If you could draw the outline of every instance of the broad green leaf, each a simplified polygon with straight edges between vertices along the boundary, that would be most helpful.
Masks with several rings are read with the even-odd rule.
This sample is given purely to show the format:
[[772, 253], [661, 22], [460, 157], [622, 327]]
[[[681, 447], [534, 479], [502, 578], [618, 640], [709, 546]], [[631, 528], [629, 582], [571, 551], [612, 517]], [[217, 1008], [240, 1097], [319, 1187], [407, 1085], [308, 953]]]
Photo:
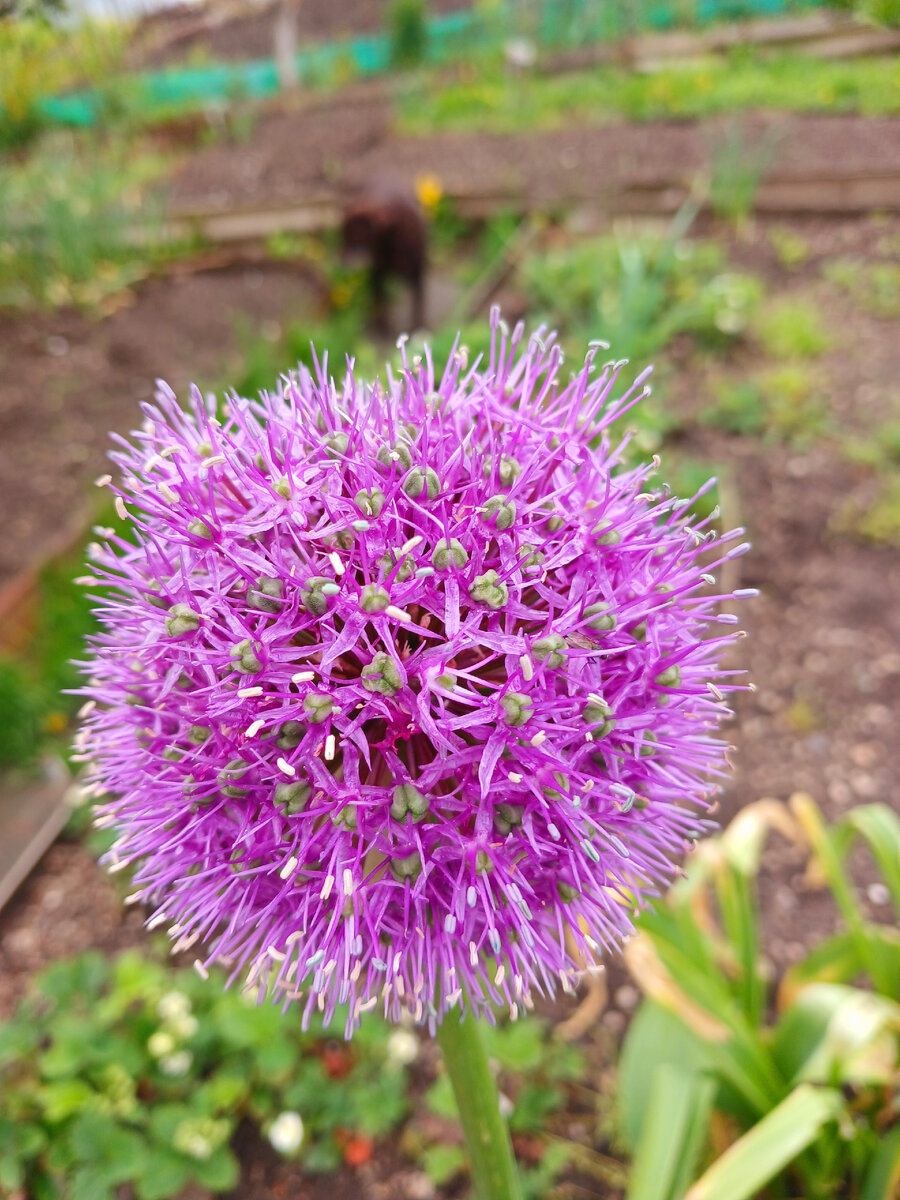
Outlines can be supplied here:
[[864, 1185], [861, 1200], [895, 1200], [900, 1192], [900, 1126], [895, 1126], [884, 1137], [872, 1160]]
[[435, 1185], [440, 1186], [447, 1182], [463, 1170], [466, 1162], [466, 1155], [460, 1146], [436, 1145], [428, 1148], [422, 1153], [422, 1164], [428, 1176]]
[[872, 804], [858, 807], [851, 811], [840, 824], [852, 829], [865, 839], [890, 892], [897, 915], [900, 916], [900, 819], [893, 810], [882, 804]]
[[900, 1028], [900, 1004], [878, 995], [842, 984], [811, 984], [801, 992], [796, 1002], [779, 1021], [773, 1041], [773, 1053], [784, 1071], [794, 1082], [887, 1083], [896, 1073], [898, 1054], [897, 1032]]
[[528, 1020], [512, 1023], [502, 1026], [488, 1027], [486, 1041], [489, 1055], [509, 1070], [526, 1072], [537, 1070], [540, 1066], [544, 1055], [545, 1035], [541, 1022]]
[[104, 1166], [91, 1164], [77, 1169], [72, 1176], [69, 1189], [67, 1193], [71, 1200], [112, 1200], [114, 1183]]
[[627, 1200], [680, 1200], [684, 1187], [691, 1180], [704, 1140], [715, 1089], [714, 1081], [698, 1075], [683, 1072], [666, 1063], [654, 1069], [648, 1104], [636, 1153], [632, 1165]]
[[166, 1200], [170, 1197], [177, 1196], [184, 1186], [190, 1174], [191, 1168], [190, 1162], [186, 1157], [162, 1147], [156, 1146], [146, 1162], [143, 1170], [135, 1182], [139, 1200]]
[[755, 1195], [801, 1153], [813, 1144], [828, 1125], [838, 1120], [844, 1112], [844, 1102], [839, 1092], [829, 1089], [818, 1089], [803, 1083], [755, 1126], [728, 1149], [687, 1192], [683, 1200], [746, 1200]]
[[663, 1064], [672, 1066], [687, 1078], [714, 1071], [715, 1053], [709, 1044], [696, 1036], [669, 1010], [651, 1001], [646, 1001], [639, 1009], [629, 1027], [619, 1060], [617, 1097], [619, 1126], [630, 1147], [636, 1147], [641, 1139], [656, 1068]]
[[42, 1086], [36, 1092], [36, 1097], [44, 1112], [46, 1119], [52, 1123], [58, 1123], [83, 1110], [95, 1097], [96, 1093], [88, 1084], [78, 1079], [61, 1079]]
[[192, 1165], [192, 1173], [203, 1186], [217, 1192], [230, 1190], [234, 1187], [240, 1174], [238, 1162], [233, 1153], [226, 1147], [222, 1147], [207, 1159], [194, 1161]]

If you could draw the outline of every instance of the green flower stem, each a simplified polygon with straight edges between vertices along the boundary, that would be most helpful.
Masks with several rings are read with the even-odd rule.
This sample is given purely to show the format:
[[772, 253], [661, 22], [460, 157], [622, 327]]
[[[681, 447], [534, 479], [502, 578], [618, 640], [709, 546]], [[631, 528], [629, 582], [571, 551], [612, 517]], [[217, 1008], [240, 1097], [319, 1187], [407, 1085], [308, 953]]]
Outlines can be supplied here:
[[472, 1177], [478, 1200], [521, 1200], [522, 1194], [508, 1130], [499, 1108], [499, 1094], [491, 1071], [478, 1021], [469, 1013], [464, 1021], [460, 1020], [459, 1010], [453, 1008], [445, 1017], [437, 1032], [437, 1037], [454, 1091], [470, 1159]]

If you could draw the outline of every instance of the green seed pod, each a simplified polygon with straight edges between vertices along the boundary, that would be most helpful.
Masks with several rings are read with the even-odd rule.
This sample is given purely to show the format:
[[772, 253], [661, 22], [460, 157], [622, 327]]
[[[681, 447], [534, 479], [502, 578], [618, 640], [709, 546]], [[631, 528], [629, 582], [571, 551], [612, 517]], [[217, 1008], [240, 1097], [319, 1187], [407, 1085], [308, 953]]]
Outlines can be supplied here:
[[303, 698], [302, 707], [309, 722], [315, 724], [323, 723], [330, 717], [335, 707], [334, 702], [330, 696], [317, 692], [310, 692]]
[[366, 584], [360, 591], [359, 607], [366, 613], [374, 613], [383, 611], [390, 604], [390, 595], [386, 589], [376, 584]]
[[194, 518], [187, 524], [187, 531], [194, 536], [207, 540], [213, 540], [215, 537], [215, 533], [211, 527], [204, 521], [200, 518]]
[[211, 456], [213, 452], [212, 444], [209, 441], [203, 440], [196, 445], [196, 455], [201, 458], [206, 458]]
[[513, 828], [521, 826], [523, 817], [524, 809], [520, 806], [511, 805], [506, 803], [502, 803], [497, 806], [494, 817], [494, 824], [498, 831], [505, 837]]
[[[502, 454], [497, 465], [497, 476], [500, 483], [504, 486], [510, 486], [521, 473], [521, 466], [517, 460], [506, 454]], [[489, 478], [494, 468], [494, 458], [487, 458], [483, 465], [483, 474], [485, 479]]]
[[644, 757], [652, 756], [656, 751], [656, 744], [658, 740], [657, 735], [648, 730], [644, 732], [643, 741], [639, 750], [639, 756]]
[[374, 656], [370, 663], [364, 667], [361, 675], [363, 687], [368, 691], [390, 696], [394, 695], [403, 686], [401, 674], [395, 661], [385, 652], [379, 651]]
[[530, 544], [525, 543], [520, 546], [520, 551], [525, 557], [519, 560], [519, 564], [522, 569], [529, 568], [538, 567], [543, 564], [545, 557], [544, 553]]
[[404, 821], [408, 813], [416, 823], [422, 820], [429, 810], [429, 799], [425, 796], [411, 783], [404, 783], [396, 786], [393, 790], [390, 811], [391, 815], [395, 820]]
[[339, 548], [345, 550], [351, 550], [355, 543], [356, 536], [355, 531], [351, 528], [346, 528], [339, 531], [334, 535], [333, 544]]
[[509, 600], [507, 583], [501, 581], [496, 571], [492, 569], [477, 577], [469, 586], [469, 592], [471, 597], [475, 602], [484, 604], [491, 609], [496, 610], [503, 608]]
[[294, 782], [283, 782], [276, 785], [274, 792], [274, 802], [276, 806], [281, 808], [286, 816], [295, 815], [305, 810], [309, 802], [313, 790], [307, 783], [296, 781]]
[[609, 603], [600, 602], [586, 607], [583, 616], [590, 619], [586, 622], [589, 628], [597, 632], [606, 633], [616, 628], [617, 620], [614, 614], [607, 611], [610, 607]]
[[456, 679], [455, 675], [449, 672], [445, 672], [436, 677], [436, 682], [443, 688], [447, 690], [451, 690], [455, 688], [456, 684]]
[[407, 856], [391, 859], [390, 869], [394, 878], [401, 883], [408, 879], [412, 881], [421, 873], [422, 863], [418, 850]]
[[305, 727], [301, 722], [290, 720], [281, 725], [275, 745], [281, 749], [288, 750], [296, 748], [302, 741], [306, 731]]
[[618, 530], [606, 527], [604, 523], [600, 522], [594, 529], [594, 533], [598, 534], [597, 539], [597, 544], [609, 546], [616, 545], [621, 542], [621, 534]]
[[383, 510], [386, 500], [384, 493], [377, 487], [357, 492], [354, 498], [354, 502], [365, 517], [377, 518]]
[[201, 615], [193, 610], [187, 604], [179, 603], [168, 608], [169, 615], [165, 619], [165, 631], [170, 636], [179, 636], [185, 633], [194, 632], [200, 628]]
[[358, 821], [357, 807], [353, 804], [346, 804], [340, 809], [335, 811], [331, 817], [332, 823], [349, 831], [357, 829]]
[[262, 670], [262, 663], [256, 655], [253, 643], [249, 639], [245, 639], [232, 648], [231, 653], [232, 664], [234, 669], [241, 674], [253, 674]]
[[387, 576], [394, 573], [395, 582], [405, 582], [413, 576], [414, 568], [409, 556], [403, 554], [398, 550], [390, 549], [378, 560], [378, 564]]
[[514, 501], [509, 501], [503, 494], [498, 494], [488, 499], [481, 509], [482, 519], [488, 524], [494, 517], [496, 528], [501, 531], [511, 528], [515, 521], [516, 515], [516, 505]]
[[642, 641], [646, 640], [647, 628], [646, 621], [642, 621], [636, 625], [630, 630], [628, 632], [635, 640]]
[[517, 692], [509, 692], [501, 698], [500, 703], [503, 713], [503, 718], [506, 724], [512, 727], [519, 727], [525, 725], [532, 718], [534, 705], [532, 698], [525, 694]]
[[188, 740], [195, 745], [201, 745], [211, 736], [211, 728], [198, 725], [192, 725], [188, 731]]
[[184, 756], [184, 752], [175, 746], [167, 748], [162, 754], [163, 759], [170, 762], [179, 762]]
[[273, 483], [273, 489], [282, 499], [289, 500], [292, 495], [290, 483], [286, 477], [281, 477]]
[[245, 796], [249, 788], [237, 786], [237, 781], [241, 779], [249, 769], [249, 764], [242, 759], [238, 758], [228, 763], [218, 774], [217, 781], [223, 794], [233, 798], [239, 798]]
[[477, 873], [482, 874], [486, 874], [493, 870], [493, 864], [487, 852], [483, 849], [479, 849], [476, 854], [475, 861], [475, 868]]
[[325, 442], [329, 449], [330, 456], [334, 458], [338, 458], [346, 455], [349, 444], [349, 436], [343, 432], [336, 432], [329, 435], [325, 438]]
[[376, 461], [383, 466], [389, 469], [396, 463], [398, 469], [408, 471], [412, 465], [412, 457], [408, 448], [401, 440], [392, 446], [382, 445], [377, 452]]
[[431, 468], [414, 467], [408, 473], [402, 484], [403, 491], [411, 498], [431, 501], [435, 499], [440, 491], [440, 481], [435, 471]]
[[308, 612], [316, 616], [323, 616], [328, 608], [328, 596], [322, 592], [322, 587], [334, 581], [326, 577], [316, 576], [307, 580], [299, 589], [302, 603]]
[[567, 643], [561, 635], [553, 633], [545, 636], [535, 641], [532, 646], [532, 654], [539, 661], [543, 662], [548, 669], [555, 670], [563, 666], [566, 660], [566, 653]]
[[442, 538], [436, 544], [431, 557], [432, 564], [437, 571], [446, 571], [452, 567], [461, 568], [466, 565], [469, 555], [459, 540], [452, 538], [448, 540]]
[[569, 903], [576, 899], [579, 895], [578, 890], [568, 883], [563, 880], [558, 879], [556, 882], [557, 891], [560, 899], [563, 903]]
[[659, 673], [655, 678], [655, 683], [661, 687], [670, 688], [674, 688], [679, 686], [682, 678], [679, 665], [672, 665]]
[[254, 585], [248, 585], [246, 596], [249, 607], [263, 612], [274, 613], [279, 612], [282, 606], [281, 601], [283, 597], [283, 582], [278, 578], [266, 576], [260, 576]]

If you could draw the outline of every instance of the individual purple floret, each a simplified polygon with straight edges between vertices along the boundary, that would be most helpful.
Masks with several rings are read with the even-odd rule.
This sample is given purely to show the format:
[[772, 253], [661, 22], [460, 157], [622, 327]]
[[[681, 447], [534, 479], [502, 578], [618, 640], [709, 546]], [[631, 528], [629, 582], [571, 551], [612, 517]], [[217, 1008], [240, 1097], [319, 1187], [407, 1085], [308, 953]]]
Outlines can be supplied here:
[[522, 1014], [536, 993], [571, 987], [587, 963], [628, 935], [636, 902], [664, 886], [703, 822], [697, 816], [726, 767], [724, 745], [714, 736], [734, 671], [717, 664], [735, 635], [709, 572], [741, 551], [652, 481], [656, 463], [625, 470], [607, 431], [645, 393], [646, 372], [613, 400], [621, 363], [595, 368], [596, 346], [568, 384], [559, 383], [563, 356], [552, 336], [511, 334], [495, 311], [489, 359], [470, 368], [459, 349], [438, 381], [429, 351], [372, 385], [347, 372], [342, 383], [302, 370], [257, 402], [233, 396], [221, 405], [195, 391], [186, 411], [163, 384], [141, 430], [112, 455], [123, 476], [117, 506], [132, 505], [136, 544], [114, 535], [94, 552], [96, 573], [111, 590], [98, 609], [105, 631], [94, 639], [80, 748], [91, 761], [87, 782], [103, 797], [98, 820], [119, 832], [109, 857], [112, 869], [135, 866], [135, 899], [156, 906], [150, 925], [167, 923], [179, 949], [205, 944], [200, 973], [217, 960], [246, 982], [329, 1018], [346, 1004], [348, 1033], [376, 1005], [396, 1020], [404, 1009], [431, 1027], [460, 1002], [489, 1017], [494, 1005]]

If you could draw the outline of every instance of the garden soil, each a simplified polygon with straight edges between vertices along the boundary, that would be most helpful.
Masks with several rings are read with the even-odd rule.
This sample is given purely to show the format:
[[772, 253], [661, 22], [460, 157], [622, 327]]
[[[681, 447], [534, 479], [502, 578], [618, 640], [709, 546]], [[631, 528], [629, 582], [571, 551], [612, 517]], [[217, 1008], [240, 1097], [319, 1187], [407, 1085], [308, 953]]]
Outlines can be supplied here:
[[[715, 384], [712, 371], [736, 381], [763, 364], [749, 344], [714, 366], [697, 356], [688, 340], [674, 344], [661, 362], [661, 385], [679, 425], [672, 452], [725, 465], [725, 519], [745, 526], [754, 547], [730, 582], [761, 589], [760, 599], [742, 604], [742, 621], [750, 636], [735, 650], [734, 661], [748, 667], [757, 691], [740, 696], [732, 728], [735, 774], [725, 787], [718, 815], [724, 822], [743, 806], [766, 795], [785, 800], [796, 790], [808, 791], [833, 818], [857, 804], [879, 801], [900, 807], [893, 781], [900, 777], [900, 742], [894, 732], [900, 694], [900, 564], [896, 550], [870, 545], [840, 529], [848, 500], [867, 504], [871, 477], [841, 452], [849, 437], [870, 437], [886, 421], [899, 419], [900, 342], [894, 321], [865, 312], [820, 275], [822, 264], [839, 256], [886, 262], [900, 249], [900, 218], [871, 217], [849, 220], [780, 221], [810, 247], [807, 260], [791, 272], [777, 263], [767, 222], [756, 222], [739, 238], [712, 225], [705, 232], [726, 242], [732, 260], [764, 277], [772, 294], [815, 300], [831, 337], [825, 353], [812, 364], [816, 387], [839, 435], [794, 447], [725, 435], [696, 421]], [[2, 439], [0, 572], [6, 581], [85, 504], [86, 484], [106, 469], [107, 430], [133, 428], [159, 374], [183, 389], [193, 376], [205, 387], [227, 380], [237, 361], [236, 321], [243, 319], [274, 340], [282, 323], [321, 304], [321, 283], [299, 264], [244, 263], [150, 280], [102, 322], [74, 313], [0, 318], [0, 435]], [[0, 1017], [12, 1010], [33, 973], [54, 957], [94, 946], [109, 952], [144, 941], [140, 912], [122, 907], [115, 884], [102, 875], [80, 842], [59, 842], [0, 917]], [[434, 1195], [423, 1176], [379, 1149], [369, 1163], [326, 1183], [305, 1181], [247, 1132], [238, 1200], [287, 1196], [405, 1200]], [[762, 883], [767, 955], [777, 972], [836, 926], [835, 913], [807, 880], [800, 849], [778, 840], [766, 852]], [[598, 1055], [621, 1031], [638, 997], [619, 967], [612, 965], [609, 1009], [585, 1042]], [[796, 154], [837, 156], [843, 151], [811, 122]], [[846, 123], [848, 155], [879, 144], [879, 124]], [[872, 917], [887, 919], [867, 864], [860, 860], [858, 880]], [[591, 136], [585, 131], [552, 138], [553, 154]], [[591, 1141], [591, 1123], [573, 1108], [567, 1119]], [[489, 140], [473, 170], [495, 170]], [[631, 153], [641, 162], [644, 129], [632, 133]], [[543, 177], [537, 166], [519, 164], [535, 181]], [[448, 152], [442, 171], [461, 170]]]

